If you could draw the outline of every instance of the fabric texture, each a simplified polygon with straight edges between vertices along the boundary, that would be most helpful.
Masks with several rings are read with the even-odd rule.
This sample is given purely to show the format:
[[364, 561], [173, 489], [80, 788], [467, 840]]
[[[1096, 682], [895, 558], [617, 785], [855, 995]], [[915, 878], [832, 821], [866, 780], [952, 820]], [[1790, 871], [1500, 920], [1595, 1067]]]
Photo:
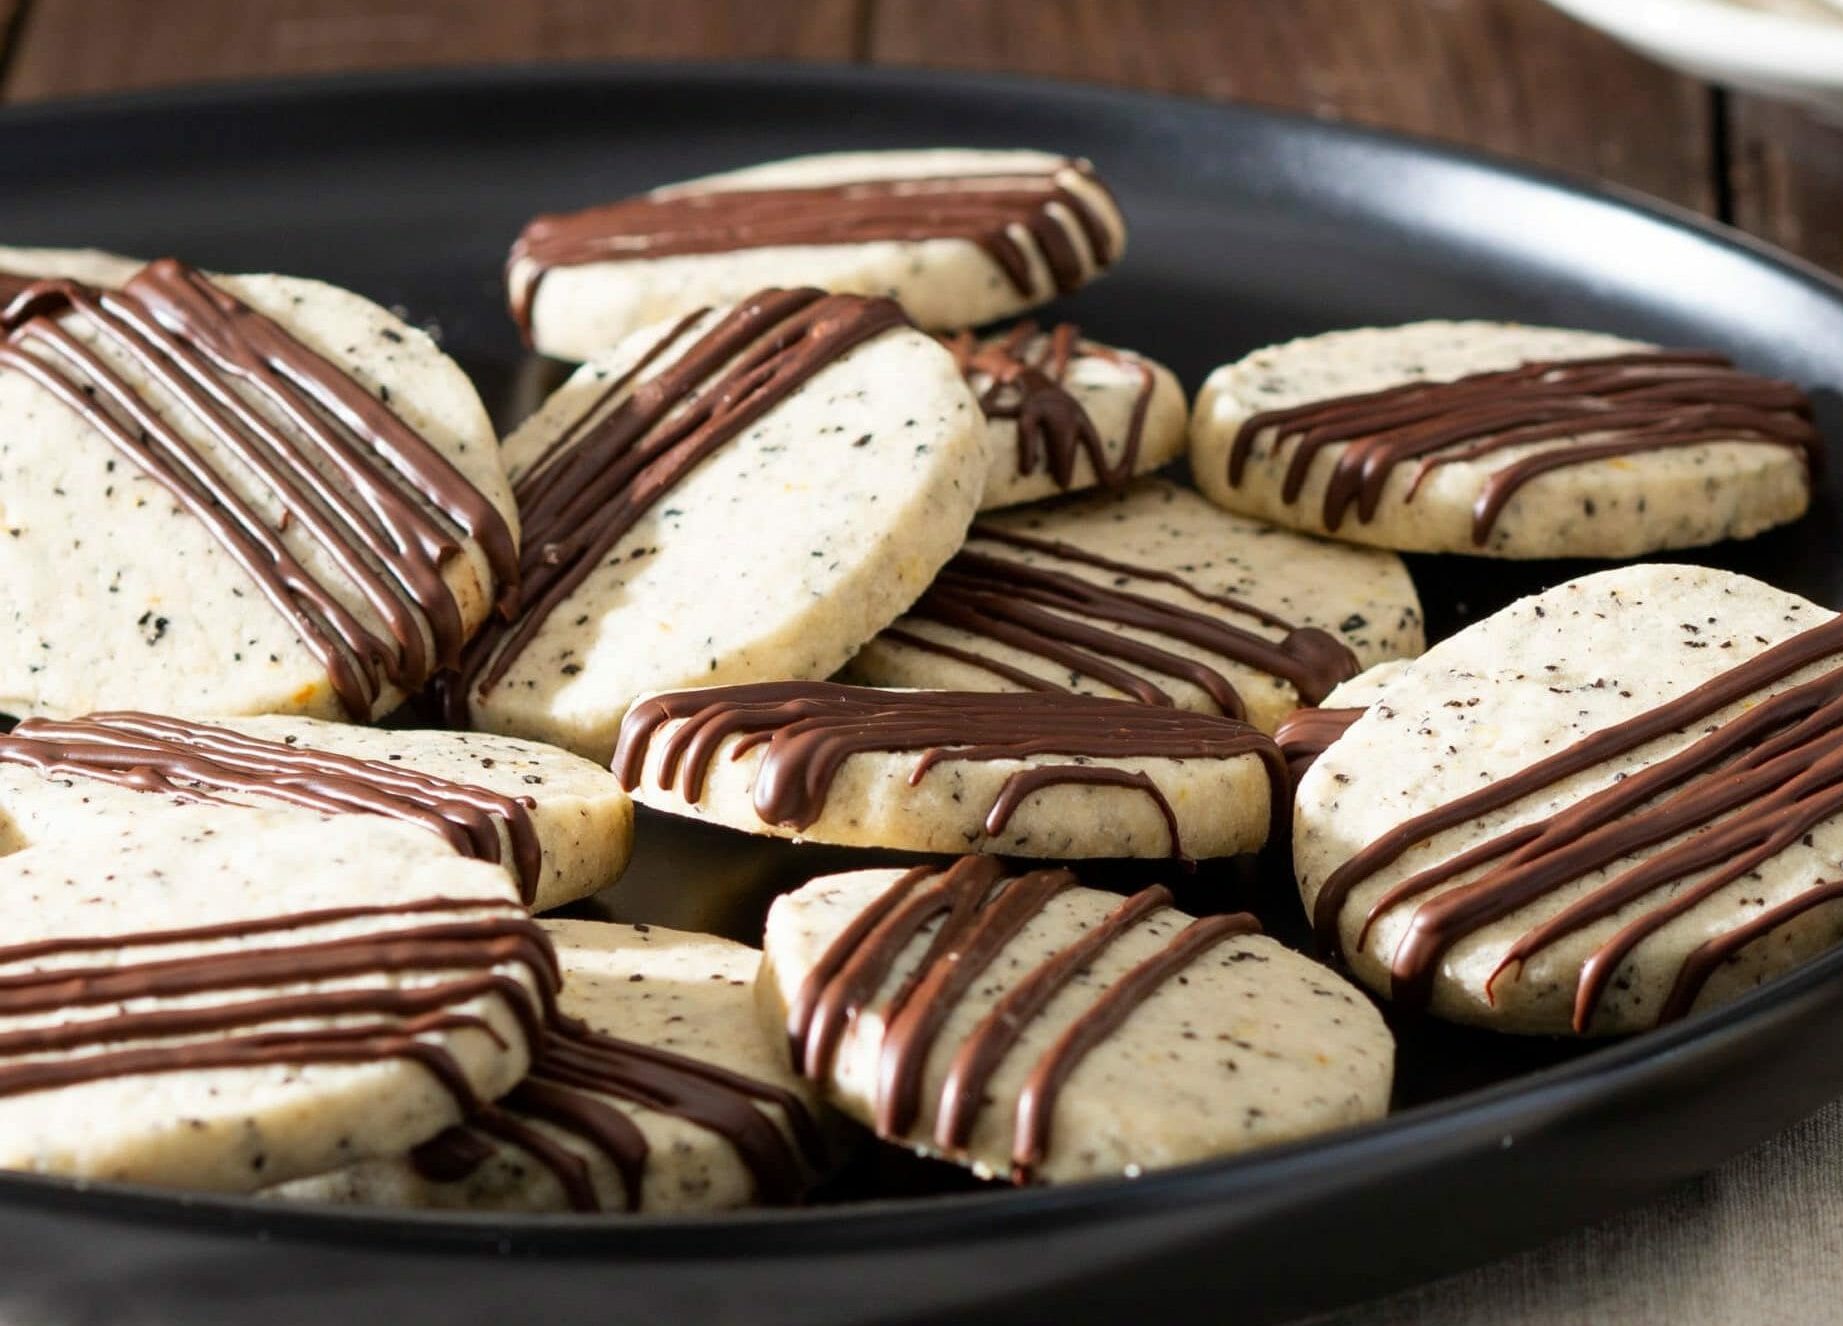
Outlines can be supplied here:
[[1380, 1300], [1307, 1319], [1309, 1326], [1554, 1326], [1616, 1322], [1624, 1326], [1794, 1326], [1843, 1320], [1843, 1102], [1837, 1102], [1773, 1140], [1658, 1200], [1514, 1257]]

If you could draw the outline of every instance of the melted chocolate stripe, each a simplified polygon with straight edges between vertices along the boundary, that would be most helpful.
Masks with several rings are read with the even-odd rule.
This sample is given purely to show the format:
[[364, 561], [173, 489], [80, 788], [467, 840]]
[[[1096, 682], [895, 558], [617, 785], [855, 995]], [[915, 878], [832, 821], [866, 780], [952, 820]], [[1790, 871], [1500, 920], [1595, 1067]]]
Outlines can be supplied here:
[[[702, 190], [695, 186], [661, 191], [573, 213], [541, 216], [529, 223], [512, 248], [507, 267], [512, 316], [529, 337], [531, 307], [544, 275], [558, 267], [779, 246], [960, 239], [979, 245], [1022, 296], [1037, 297], [1032, 253], [1045, 263], [1056, 292], [1067, 293], [1079, 286], [1089, 270], [1113, 261], [1114, 243], [1105, 221], [1082, 195], [1059, 181], [1063, 171], [1075, 172], [1090, 188], [1102, 188], [1086, 161], [1064, 160], [1046, 169], [924, 178], [857, 181], [828, 186]], [[1079, 248], [1063, 220], [1072, 221], [1084, 241]], [[1017, 236], [1020, 229], [1029, 239], [1029, 249]]]
[[[1793, 686], [1764, 696], [1742, 713], [1709, 727], [1690, 744], [1539, 819], [1510, 830], [1397, 882], [1370, 906], [1361, 934], [1392, 908], [1415, 902], [1410, 924], [1389, 961], [1394, 997], [1409, 1004], [1426, 1003], [1443, 954], [1464, 937], [1648, 848], [1659, 848], [1524, 932], [1509, 948], [1490, 980], [1586, 926], [1641, 907], [1589, 954], [1577, 978], [1572, 1022], [1585, 1032], [1617, 969], [1640, 943], [1843, 812], [1843, 665]], [[1330, 876], [1320, 893], [1314, 919], [1335, 944], [1338, 915], [1351, 890], [1419, 843], [1675, 733], [1693, 730], [1718, 711], [1772, 688], [1821, 660], [1843, 652], [1843, 619], [1833, 618], [1779, 643], [1681, 696], [1581, 740], [1558, 754], [1413, 819], [1363, 849]], [[1712, 966], [1695, 955], [1679, 975], [1678, 991], [1694, 986], [1664, 1007], [1673, 1016], [1687, 1008]], [[1475, 869], [1478, 874], [1424, 901], [1415, 900]], [[1801, 896], [1781, 905], [1787, 919], [1808, 905]], [[1712, 953], [1729, 954], [1732, 934], [1710, 942]]]
[[[1156, 381], [1152, 368], [1138, 357], [1079, 340], [1079, 327], [1065, 321], [1043, 334], [1034, 322], [1023, 322], [1005, 333], [980, 342], [971, 331], [940, 338], [954, 355], [962, 373], [977, 393], [982, 411], [989, 420], [1014, 420], [1017, 430], [1017, 474], [1023, 477], [1045, 469], [1060, 489], [1068, 490], [1074, 482], [1077, 457], [1086, 456], [1099, 486], [1117, 489], [1136, 473], [1145, 422]], [[1134, 371], [1140, 382], [1119, 458], [1110, 463], [1103, 440], [1086, 408], [1064, 383], [1071, 363], [1076, 356], [1100, 359]]]
[[[1313, 704], [1359, 669], [1355, 655], [1337, 638], [1315, 627], [1296, 628], [1240, 601], [1202, 592], [1179, 576], [1089, 555], [1068, 544], [1014, 536], [976, 524], [969, 541], [910, 610], [909, 616], [1001, 643], [1096, 679], [1142, 703], [1171, 705], [1171, 697], [1142, 674], [1181, 678], [1206, 694], [1221, 714], [1245, 718], [1245, 707], [1231, 680], [1216, 666], [1091, 622], [1104, 622], [1187, 644], [1221, 660], [1277, 676], [1292, 685], [1304, 703]], [[1209, 614], [1055, 568], [993, 555], [976, 547], [983, 540], [1016, 546], [1105, 571], [1117, 581], [1133, 579], [1174, 585], [1195, 598], [1251, 616], [1287, 633], [1277, 642]], [[906, 631], [901, 640], [932, 652], [947, 653], [934, 642]], [[996, 673], [998, 660], [973, 655], [974, 664]], [[1064, 689], [1049, 682], [1031, 689]]]
[[[586, 1132], [595, 1139], [618, 1134], [618, 1125], [611, 1124], [608, 1115], [625, 1119], [616, 1110], [527, 1076], [500, 1104], [490, 1105], [477, 1112], [463, 1128], [474, 1128], [516, 1146], [536, 1159], [557, 1178], [572, 1209], [591, 1213], [602, 1209], [586, 1159], [511, 1112], [513, 1108], [542, 1114], [554, 1125], [579, 1136]], [[629, 1198], [629, 1210], [637, 1209], [638, 1194], [635, 1190]], [[411, 1165], [428, 1164], [412, 1151]], [[456, 1166], [452, 1150], [446, 1162], [450, 1170]], [[646, 1145], [642, 1137], [639, 1142], [643, 1152]]]
[[1821, 906], [1843, 898], [1843, 880], [1820, 882], [1798, 895], [1762, 912], [1742, 925], [1703, 943], [1688, 955], [1660, 1012], [1659, 1022], [1671, 1021], [1686, 1015], [1709, 980], [1722, 965], [1739, 955], [1746, 947], [1786, 924]]
[[[522, 916], [398, 929], [369, 935], [141, 962], [127, 966], [57, 967], [0, 976], [0, 1016], [19, 1016], [151, 998], [171, 998], [315, 981], [352, 979], [378, 972], [431, 972], [520, 963], [533, 973], [543, 973], [551, 951], [541, 932]], [[536, 1044], [554, 990], [548, 988], [507, 1004], [531, 1044]], [[83, 1024], [97, 1037], [113, 1039], [111, 1018]]]
[[1089, 1008], [1076, 1018], [1033, 1066], [1018, 1098], [1013, 1153], [1014, 1179], [1025, 1183], [1047, 1155], [1055, 1106], [1063, 1087], [1093, 1049], [1113, 1034], [1163, 984], [1220, 943], [1232, 937], [1259, 933], [1260, 927], [1252, 916], [1244, 913], [1195, 919], [1170, 943], [1114, 981]]
[[[795, 1062], [810, 1078], [823, 1079], [845, 1029], [888, 981], [899, 960], [933, 923], [939, 922], [914, 967], [883, 1008], [884, 1031], [872, 1109], [881, 1136], [900, 1139], [918, 1119], [923, 1072], [944, 1028], [984, 975], [1053, 899], [1079, 882], [1070, 872], [1055, 868], [1004, 880], [1001, 867], [987, 858], [964, 857], [944, 868], [925, 866], [905, 873], [839, 932], [803, 981], [791, 1004], [788, 1027]], [[963, 1154], [992, 1075], [1051, 1001], [1126, 933], [1171, 904], [1168, 890], [1154, 886], [1124, 901], [1094, 926], [1023, 973], [956, 1048], [943, 1086], [933, 1136], [947, 1155]], [[1220, 941], [1260, 930], [1253, 917], [1238, 914], [1194, 921], [1156, 953], [1130, 968], [1097, 995], [1035, 1062], [1016, 1105], [1013, 1178], [1025, 1183], [1046, 1154], [1057, 1095], [1084, 1058], [1168, 980]]]
[[461, 854], [496, 864], [502, 860], [502, 828], [524, 902], [533, 902], [541, 873], [541, 846], [531, 814], [535, 802], [382, 762], [244, 735], [226, 728], [135, 712], [108, 712], [68, 721], [28, 718], [0, 740], [0, 763], [18, 763], [50, 775], [68, 775], [196, 800], [233, 802], [244, 795], [331, 813], [363, 812], [414, 823], [440, 834]]
[[[411, 1164], [424, 1176], [438, 1182], [455, 1182], [469, 1175], [493, 1153], [479, 1144], [479, 1133], [496, 1137], [528, 1153], [554, 1174], [574, 1209], [592, 1211], [602, 1209], [585, 1158], [532, 1124], [541, 1123], [566, 1134], [602, 1155], [621, 1177], [626, 1209], [639, 1210], [651, 1149], [644, 1132], [627, 1113], [608, 1103], [617, 1100], [688, 1121], [721, 1137], [733, 1147], [755, 1182], [758, 1200], [783, 1203], [799, 1196], [808, 1173], [822, 1166], [826, 1148], [815, 1121], [797, 1094], [667, 1050], [601, 1034], [574, 1018], [559, 1016], [552, 1022], [527, 1078], [501, 1102], [411, 1153]], [[779, 1108], [787, 1131], [762, 1110], [763, 1105]]]
[[[532, 1047], [557, 988], [554, 955], [542, 930], [523, 916], [404, 925], [384, 932], [139, 961], [127, 959], [134, 949], [275, 935], [361, 918], [437, 915], [507, 904], [493, 900], [436, 899], [344, 907], [121, 936], [76, 936], [32, 941], [0, 949], [0, 963], [11, 965], [113, 950], [121, 957], [105, 966], [55, 965], [0, 975], [0, 1012], [12, 1017], [114, 1004], [115, 1013], [0, 1034], [0, 1049], [11, 1055], [66, 1051], [67, 1059], [0, 1062], [0, 1096], [46, 1090], [116, 1077], [279, 1064], [358, 1063], [407, 1058], [425, 1067], [466, 1111], [479, 1103], [464, 1071], [445, 1048], [421, 1036], [469, 1028], [500, 1039], [484, 1016], [444, 1010], [455, 1002], [498, 994]], [[409, 971], [454, 974], [424, 987], [352, 985], [354, 979]], [[129, 1011], [135, 1001], [192, 997], [246, 991], [244, 999]], [[342, 1024], [324, 1028], [276, 1028], [277, 1022], [338, 1017]], [[535, 994], [498, 968], [522, 965], [539, 983]], [[266, 994], [315, 981], [342, 981], [336, 988]]]
[[1286, 760], [1292, 783], [1296, 786], [1310, 766], [1366, 712], [1367, 707], [1311, 708], [1296, 709], [1276, 727], [1274, 737]]
[[1003, 833], [1018, 809], [1037, 791], [1050, 787], [1079, 785], [1124, 787], [1139, 790], [1149, 798], [1164, 820], [1167, 833], [1168, 856], [1188, 866], [1195, 864], [1184, 851], [1175, 811], [1154, 781], [1143, 770], [1126, 770], [1094, 765], [1064, 764], [1034, 767], [1018, 771], [1006, 780], [984, 823], [985, 834], [995, 837]]
[[952, 1011], [1007, 946], [1054, 895], [1078, 884], [1074, 875], [1065, 870], [1044, 870], [1006, 880], [994, 899], [988, 881], [976, 874], [970, 876], [976, 887], [954, 891], [952, 906], [911, 977], [890, 1001], [884, 1012], [886, 1028], [881, 1048], [874, 1127], [885, 1136], [900, 1136], [912, 1126], [919, 1111], [922, 1072], [927, 1058]]
[[688, 336], [696, 318], [683, 320], [630, 372], [604, 392], [514, 489], [525, 528], [522, 564], [527, 605], [518, 619], [481, 631], [464, 656], [461, 681], [449, 690], [450, 719], [461, 723], [471, 695], [484, 694], [500, 682], [558, 606], [579, 588], [623, 537], [690, 472], [853, 348], [907, 322], [894, 302], [806, 290], [766, 290], [743, 302], [698, 335], [679, 356], [609, 407], [618, 390], [634, 383], [653, 359]]
[[[920, 752], [909, 782], [917, 785], [937, 763], [1026, 759], [1041, 755], [1107, 758], [1261, 758], [1268, 771], [1274, 806], [1283, 801], [1284, 765], [1272, 740], [1240, 721], [1110, 700], [1034, 693], [891, 691], [823, 683], [773, 682], [660, 694], [634, 705], [622, 723], [612, 767], [629, 792], [639, 785], [653, 739], [671, 723], [679, 726], [662, 736], [656, 776], [661, 787], [675, 787], [688, 802], [700, 800], [707, 771], [724, 741], [736, 737], [733, 757], [763, 745], [767, 747], [753, 783], [753, 810], [767, 823], [802, 829], [820, 819], [837, 772], [852, 755], [870, 752]], [[1093, 782], [1088, 767], [1060, 766], [1053, 776], [1041, 767], [1017, 771], [991, 811], [1055, 783]], [[1152, 789], [1169, 825], [1176, 819], [1161, 791]], [[1174, 835], [1173, 854], [1183, 852]]]
[[1418, 461], [1408, 500], [1431, 469], [1524, 445], [1557, 442], [1490, 474], [1477, 500], [1472, 541], [1483, 547], [1505, 506], [1525, 484], [1545, 473], [1593, 461], [1726, 439], [1781, 445], [1799, 452], [1813, 478], [1822, 470], [1822, 447], [1806, 396], [1792, 384], [1742, 373], [1720, 354], [1696, 351], [1643, 351], [1576, 360], [1531, 362], [1509, 370], [1472, 374], [1449, 382], [1422, 382], [1254, 414], [1243, 422], [1229, 449], [1228, 480], [1238, 487], [1258, 438], [1272, 431], [1274, 456], [1290, 441], [1294, 444], [1281, 489], [1284, 502], [1297, 502], [1318, 454], [1337, 446], [1324, 496], [1322, 519], [1327, 529], [1336, 530], [1354, 505], [1360, 522], [1372, 521], [1391, 475], [1403, 462]]
[[967, 1036], [955, 1054], [942, 1087], [936, 1122], [935, 1143], [950, 1155], [965, 1151], [977, 1113], [986, 1098], [988, 1082], [1032, 1021], [1117, 938], [1155, 912], [1173, 905], [1172, 894], [1163, 886], [1152, 886], [1128, 897], [1086, 933], [1039, 964], [997, 1002]]
[[[16, 295], [6, 308], [0, 363], [26, 374], [84, 418], [203, 524], [319, 659], [349, 715], [368, 718], [386, 679], [408, 691], [458, 658], [464, 632], [458, 602], [442, 576], [443, 565], [460, 552], [459, 535], [477, 539], [500, 586], [502, 609], [516, 599], [517, 567], [513, 537], [503, 517], [440, 453], [338, 368], [274, 323], [175, 261], [165, 259], [143, 268], [120, 292], [96, 292], [70, 281], [39, 282]], [[170, 404], [252, 472], [282, 509], [281, 529], [298, 521], [387, 628], [388, 642], [374, 633], [287, 551], [280, 537], [151, 398], [140, 396], [104, 357], [58, 323], [72, 318], [141, 367]], [[259, 411], [234, 382], [268, 407]]]
[[[906, 871], [888, 890], [851, 920], [814, 966], [797, 991], [789, 1007], [787, 1030], [791, 1062], [805, 1077], [821, 1081], [829, 1072], [838, 1041], [848, 1020], [874, 990], [855, 992], [845, 987], [859, 982], [840, 980], [849, 963], [891, 919], [896, 910], [917, 885], [940, 872], [937, 867], [925, 865]], [[980, 871], [988, 889], [1002, 874], [1002, 864], [990, 858], [964, 857], [949, 868], [950, 872]]]

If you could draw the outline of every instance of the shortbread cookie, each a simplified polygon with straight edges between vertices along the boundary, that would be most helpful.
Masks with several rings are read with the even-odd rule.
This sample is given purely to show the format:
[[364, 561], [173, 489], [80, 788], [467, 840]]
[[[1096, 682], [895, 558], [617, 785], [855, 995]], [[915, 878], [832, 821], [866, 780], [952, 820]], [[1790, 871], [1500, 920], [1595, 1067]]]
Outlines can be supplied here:
[[1729, 1000], [1843, 935], [1843, 820], [1843, 620], [1807, 602], [1742, 576], [1700, 568], [1643, 564], [1583, 578], [1522, 601], [1450, 638], [1404, 668], [1298, 785], [1294, 835], [1297, 878], [1327, 950], [1341, 950], [1364, 982], [1447, 1017], [1525, 1033], [1630, 1032]]
[[189, 714], [300, 713], [362, 720], [384, 714], [446, 662], [515, 582], [517, 567], [511, 503], [488, 418], [467, 378], [425, 336], [360, 297], [315, 282], [271, 275], [210, 278], [166, 259], [143, 268], [117, 292], [55, 282], [10, 307], [0, 346], [0, 520], [0, 573], [8, 616], [0, 636], [0, 711], [68, 715], [117, 706]]
[[1060, 1182], [1141, 1172], [1286, 1141], [1379, 1117], [1387, 1110], [1393, 1070], [1393, 1039], [1367, 997], [1329, 971], [1266, 937], [1248, 914], [1190, 919], [1158, 885], [1127, 898], [1082, 887], [1066, 869], [1043, 870], [1008, 878], [1001, 862], [966, 856], [948, 867], [862, 871], [820, 878], [776, 902], [769, 914], [761, 987], [763, 1014], [792, 1044], [796, 1063], [839, 1107], [892, 1141], [1019, 1182]]
[[570, 920], [541, 923], [555, 945], [563, 977], [558, 1019], [527, 1078], [507, 1096], [402, 1157], [382, 1158], [281, 1186], [270, 1195], [297, 1200], [373, 1205], [513, 1211], [706, 1211], [796, 1200], [826, 1164], [828, 1147], [817, 1118], [815, 1092], [788, 1068], [783, 1046], [760, 1027], [753, 989], [760, 953], [729, 940], [653, 927]]
[[102, 288], [115, 288], [125, 283], [142, 265], [141, 261], [101, 250], [7, 246], [0, 246], [0, 305], [9, 301], [33, 282], [44, 279], [63, 278]]
[[1792, 384], [1745, 374], [1713, 352], [1669, 350], [1602, 334], [1486, 322], [1429, 322], [1331, 333], [1267, 348], [1214, 372], [1199, 396], [1192, 422], [1191, 461], [1198, 486], [1223, 507], [1309, 531], [1400, 550], [1469, 553], [1510, 558], [1622, 557], [1755, 535], [1804, 513], [1822, 449], [1805, 395]]
[[1056, 859], [1096, 857], [1217, 857], [1257, 849], [1267, 836], [1282, 764], [1272, 740], [1238, 720], [1076, 695], [883, 690], [820, 682], [787, 682], [709, 688], [650, 696], [636, 704], [623, 725], [613, 767], [623, 786], [645, 805], [753, 832], [825, 843], [930, 852], [974, 851]]
[[1088, 162], [1040, 152], [947, 149], [836, 153], [798, 158], [693, 180], [611, 204], [532, 220], [512, 249], [506, 272], [511, 310], [537, 350], [554, 356], [583, 360], [645, 326], [715, 304], [733, 303], [768, 285], [808, 285], [838, 293], [893, 296], [924, 329], [955, 330], [1007, 316], [1073, 291], [1120, 257], [1126, 228], [1117, 207]]
[[28, 719], [0, 740], [0, 811], [27, 842], [68, 831], [99, 814], [146, 813], [147, 802], [299, 807], [321, 813], [376, 814], [424, 826], [465, 855], [499, 864], [512, 874], [528, 907], [543, 911], [595, 892], [618, 877], [632, 849], [632, 804], [607, 770], [555, 748], [498, 736], [438, 731], [389, 731], [294, 717], [227, 719], [207, 723], [117, 711], [74, 720]]
[[1096, 486], [1115, 488], [1174, 459], [1183, 451], [1188, 411], [1182, 389], [1169, 369], [1139, 355], [1086, 340], [1075, 323], [1060, 323], [1045, 331], [1028, 322], [982, 339], [969, 331], [945, 339], [977, 396], [986, 420], [991, 459], [981, 507], [989, 510]]
[[0, 971], [0, 1168], [238, 1192], [420, 1144], [522, 1078], [556, 981], [549, 945], [502, 872], [444, 850], [426, 833], [381, 819], [193, 807], [137, 819], [96, 817], [81, 831], [0, 858], [0, 890], [8, 918]]
[[468, 650], [450, 722], [548, 741], [605, 763], [624, 710], [643, 691], [756, 679], [827, 676], [912, 602], [960, 543], [977, 505], [986, 459], [979, 409], [945, 349], [911, 328], [891, 301], [770, 289], [727, 311], [709, 311], [651, 330], [581, 370], [505, 443], [524, 526], [522, 615], [489, 628]]
[[1420, 652], [1424, 645], [1420, 607], [1412, 582], [1398, 556], [1313, 539], [1223, 512], [1187, 489], [1145, 478], [1118, 494], [1102, 494], [982, 517], [966, 543], [909, 613], [869, 644], [850, 665], [850, 679], [877, 685], [945, 689], [1074, 691], [1245, 718], [1267, 732], [1300, 703], [1315, 703], [1366, 663]]

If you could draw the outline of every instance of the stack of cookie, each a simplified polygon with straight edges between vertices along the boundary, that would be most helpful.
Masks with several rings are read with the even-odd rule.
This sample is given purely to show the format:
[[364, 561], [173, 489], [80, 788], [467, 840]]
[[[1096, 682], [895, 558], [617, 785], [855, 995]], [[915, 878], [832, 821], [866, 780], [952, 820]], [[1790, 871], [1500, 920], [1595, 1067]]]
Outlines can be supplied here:
[[[1044, 153], [947, 150], [808, 157], [695, 181], [528, 225], [506, 268], [511, 310], [536, 350], [582, 366], [502, 442], [464, 374], [424, 335], [356, 295], [294, 277], [221, 275], [79, 251], [2, 250], [0, 495], [11, 625], [0, 639], [0, 819], [15, 931], [0, 953], [0, 1166], [302, 1200], [528, 1211], [690, 1211], [803, 1200], [866, 1135], [1018, 1184], [1134, 1174], [1374, 1120], [1388, 1109], [1395, 1047], [1372, 996], [1517, 1032], [1630, 1032], [1726, 999], [1834, 941], [1843, 913], [1840, 619], [1761, 584], [1699, 568], [1639, 564], [1564, 584], [1427, 648], [1405, 552], [1623, 557], [1750, 535], [1804, 513], [1821, 449], [1802, 393], [1705, 354], [1580, 332], [1461, 322], [1339, 332], [1257, 352], [1211, 376], [1193, 414], [1167, 368], [1064, 323], [988, 325], [1075, 291], [1123, 256], [1126, 222], [1090, 164]], [[633, 801], [728, 832], [921, 854], [913, 866], [820, 871], [774, 903], [760, 952], [709, 934], [534, 916], [618, 885], [636, 834]], [[1083, 883], [1083, 861], [1141, 857], [1175, 871], [1286, 843], [1320, 940], [1316, 959], [1269, 938], [1245, 911], [1182, 912], [1163, 883], [1123, 896]], [[373, 727], [419, 695], [428, 726]], [[1188, 450], [1195, 487], [1159, 475]]]

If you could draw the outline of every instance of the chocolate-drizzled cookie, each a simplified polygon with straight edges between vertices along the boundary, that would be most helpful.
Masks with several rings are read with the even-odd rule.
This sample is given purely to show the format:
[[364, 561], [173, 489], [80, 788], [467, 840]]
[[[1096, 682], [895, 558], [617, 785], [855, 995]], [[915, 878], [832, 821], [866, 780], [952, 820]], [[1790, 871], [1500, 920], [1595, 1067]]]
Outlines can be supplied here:
[[67, 1175], [237, 1192], [418, 1144], [518, 1082], [550, 1016], [558, 978], [551, 949], [502, 871], [450, 852], [430, 833], [376, 816], [333, 816], [195, 806], [137, 818], [94, 816], [84, 830], [44, 841], [0, 859], [0, 896], [8, 899], [9, 933], [0, 948], [0, 1166]]
[[963, 857], [950, 864], [825, 876], [776, 901], [768, 920], [762, 1006], [790, 1039], [796, 1067], [882, 1137], [1019, 1182], [1058, 1182], [1144, 1170], [1237, 1151], [1375, 1117], [1386, 1107], [1394, 1053], [1389, 1035], [1369, 1001], [1338, 977], [1263, 936], [1250, 915], [1187, 917], [1157, 885], [1126, 898], [1085, 888], [1065, 869], [1013, 873], [989, 857]]
[[1732, 998], [1843, 934], [1838, 881], [1843, 870], [1843, 625], [1825, 610], [1745, 577], [1699, 568], [1646, 565], [1585, 577], [1521, 602], [1448, 640], [1402, 670], [1299, 782], [1294, 846], [1301, 889], [1327, 951], [1341, 952], [1358, 975], [1402, 1004], [1510, 1030], [1599, 1034], [1641, 1029]]
[[885, 690], [820, 682], [783, 682], [708, 688], [650, 696], [635, 704], [623, 725], [613, 767], [623, 786], [648, 805], [758, 833], [836, 843], [924, 851], [973, 850], [1048, 858], [1123, 857], [1202, 858], [1253, 850], [1265, 839], [1285, 774], [1278, 747], [1240, 720], [1076, 695]]
[[459, 657], [463, 644], [495, 605], [508, 610], [516, 600], [518, 566], [506, 491], [489, 421], [466, 378], [422, 335], [362, 299], [320, 284], [281, 277], [209, 277], [164, 259], [108, 290], [59, 279], [33, 284], [6, 304], [0, 336], [0, 413], [13, 437], [0, 462], [7, 535], [0, 553], [14, 619], [0, 646], [0, 707], [14, 713], [72, 714], [100, 707], [138, 707], [158, 712], [299, 712], [358, 721], [380, 716]]
[[1118, 208], [1087, 162], [1041, 152], [946, 149], [840, 153], [798, 158], [690, 181], [573, 213], [537, 216], [512, 247], [506, 270], [510, 311], [539, 351], [565, 358], [584, 359], [649, 323], [683, 316], [704, 304], [729, 304], [769, 284], [807, 284], [838, 293], [894, 296], [925, 329], [950, 330], [983, 324], [1071, 292], [1119, 258], [1126, 233]]
[[1419, 602], [1406, 570], [1394, 555], [1333, 545], [1225, 513], [1193, 493], [1156, 479], [1141, 479], [1123, 491], [987, 515], [976, 522], [965, 545], [908, 613], [863, 649], [848, 670], [851, 679], [886, 686], [1086, 693], [1243, 718], [1267, 731], [1298, 704], [1314, 704], [1363, 665], [1419, 652], [1423, 644]]
[[754, 1008], [755, 950], [712, 936], [585, 921], [545, 921], [564, 978], [557, 1017], [547, 1029], [530, 1073], [512, 1092], [403, 1156], [378, 1159], [279, 1187], [271, 1195], [301, 1201], [494, 1210], [645, 1212], [715, 1210], [796, 1200], [828, 1163], [828, 1145], [812, 1089], [787, 1070], [778, 1040], [761, 1029]]
[[1619, 557], [1751, 536], [1804, 513], [1822, 454], [1807, 397], [1796, 385], [1747, 373], [1713, 350], [1658, 347], [1597, 333], [1480, 322], [1431, 322], [1331, 333], [1261, 350], [1213, 374], [1199, 396], [1192, 426], [1192, 468], [1202, 491], [1225, 507], [1305, 530], [1390, 548], [1521, 558], [1572, 556]]
[[708, 310], [653, 329], [581, 369], [504, 445], [523, 524], [524, 608], [473, 641], [450, 689], [449, 722], [548, 741], [605, 762], [627, 706], [643, 691], [736, 680], [828, 675], [913, 599], [959, 543], [974, 511], [985, 458], [978, 406], [944, 348], [908, 326], [893, 301], [768, 288], [732, 307]]
[[987, 421], [991, 460], [980, 508], [990, 510], [1096, 486], [1117, 490], [1139, 475], [1159, 468], [1182, 452], [1187, 411], [1182, 389], [1168, 369], [1140, 355], [1086, 340], [1076, 324], [1065, 322], [1046, 328], [1026, 322], [982, 338], [967, 330], [944, 339], [977, 396]]
[[223, 719], [205, 722], [131, 712], [106, 712], [72, 720], [28, 719], [0, 739], [0, 807], [15, 831], [32, 840], [79, 831], [99, 814], [154, 815], [168, 805], [283, 806], [316, 813], [378, 815], [423, 827], [461, 854], [501, 866], [516, 880], [522, 900], [534, 910], [544, 910], [595, 892], [617, 877], [631, 852], [632, 805], [607, 771], [552, 747], [484, 734], [382, 730], [296, 718]]

